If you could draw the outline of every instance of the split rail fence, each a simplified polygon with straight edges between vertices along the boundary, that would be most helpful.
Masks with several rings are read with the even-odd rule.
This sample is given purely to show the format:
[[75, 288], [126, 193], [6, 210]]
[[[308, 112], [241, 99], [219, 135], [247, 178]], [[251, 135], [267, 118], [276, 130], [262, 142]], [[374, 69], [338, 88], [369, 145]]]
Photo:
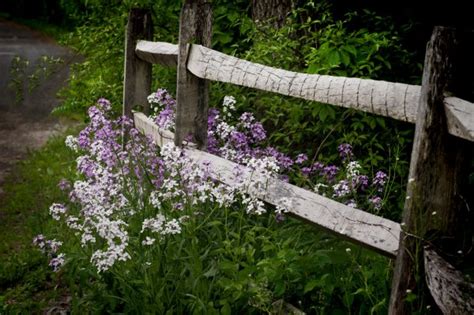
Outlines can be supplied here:
[[[232, 184], [233, 172], [237, 164], [205, 152], [206, 142], [209, 81], [224, 82], [314, 101], [355, 109], [415, 124], [416, 128], [403, 221], [403, 225], [361, 210], [352, 208], [312, 192], [277, 179], [270, 180], [263, 200], [274, 205], [284, 196], [295, 200], [290, 214], [338, 236], [395, 259], [395, 265], [389, 314], [410, 314], [410, 309], [405, 300], [406, 294], [417, 287], [416, 273], [423, 269], [427, 285], [418, 290], [428, 290], [437, 306], [444, 314], [474, 314], [474, 285], [464, 280], [462, 274], [440, 256], [434, 240], [427, 242], [425, 233], [434, 231], [437, 238], [451, 238], [458, 240], [460, 221], [463, 216], [463, 189], [467, 176], [465, 171], [472, 158], [474, 135], [474, 104], [454, 95], [472, 95], [472, 79], [452, 70], [462, 68], [462, 52], [467, 38], [473, 39], [472, 34], [436, 26], [426, 50], [422, 86], [365, 79], [298, 73], [253, 63], [210, 49], [211, 29], [211, 5], [203, 0], [191, 1], [186, 0], [180, 16], [179, 44], [152, 41], [151, 13], [141, 9], [134, 9], [130, 12], [126, 33], [124, 96], [124, 114], [133, 117], [136, 127], [161, 145], [170, 141], [182, 146], [186, 136], [192, 133], [195, 145], [184, 145], [187, 154], [197, 162], [210, 161], [215, 176], [224, 183]], [[142, 105], [147, 113], [147, 98], [151, 90], [151, 64], [177, 67], [177, 113], [175, 133], [161, 129], [142, 112], [133, 112], [132, 107]], [[437, 212], [437, 220], [433, 220], [432, 212]], [[251, 170], [245, 170], [246, 176], [251, 177]], [[421, 263], [416, 259], [417, 255], [421, 257]], [[421, 244], [423, 251], [417, 251]]]

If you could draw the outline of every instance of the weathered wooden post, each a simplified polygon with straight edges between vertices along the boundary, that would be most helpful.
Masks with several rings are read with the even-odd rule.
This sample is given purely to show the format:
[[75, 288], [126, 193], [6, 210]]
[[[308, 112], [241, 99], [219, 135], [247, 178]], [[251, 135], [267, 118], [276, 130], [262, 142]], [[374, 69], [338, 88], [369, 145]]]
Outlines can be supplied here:
[[210, 48], [211, 43], [211, 32], [212, 24], [211, 4], [204, 0], [185, 0], [180, 17], [179, 42], [178, 62], [177, 71], [177, 106], [176, 121], [175, 144], [181, 146], [184, 140], [189, 140], [197, 144], [198, 148], [205, 149], [207, 144], [208, 87], [209, 81], [200, 79], [187, 70], [187, 62], [188, 56], [192, 43], [199, 44]]
[[153, 30], [151, 16], [149, 10], [136, 8], [130, 10], [126, 29], [125, 44], [124, 80], [123, 101], [123, 116], [132, 117], [132, 108], [137, 105], [142, 105], [146, 114], [149, 108], [147, 98], [151, 91], [151, 83], [152, 65], [149, 63], [140, 59], [136, 56], [135, 51], [137, 40], [152, 40], [152, 34]]
[[[463, 252], [467, 234], [472, 234], [472, 229], [465, 223], [469, 215], [466, 199], [471, 198], [464, 190], [467, 179], [467, 171], [472, 155], [472, 143], [450, 135], [447, 128], [447, 121], [443, 101], [447, 92], [452, 92], [456, 96], [464, 96], [470, 94], [468, 81], [472, 83], [472, 67], [470, 68], [471, 76], [464, 70], [472, 65], [472, 61], [462, 58], [465, 41], [460, 32], [449, 28], [435, 27], [430, 41], [427, 46], [420, 99], [418, 110], [414, 144], [411, 159], [410, 172], [398, 255], [396, 260], [389, 311], [391, 315], [411, 314], [418, 311], [424, 314], [428, 308], [431, 313], [439, 313], [437, 306], [433, 303], [424, 278], [423, 253], [423, 245], [431, 244], [438, 252], [455, 256]], [[407, 301], [407, 296], [417, 296], [411, 303]], [[450, 313], [461, 314], [452, 309]]]

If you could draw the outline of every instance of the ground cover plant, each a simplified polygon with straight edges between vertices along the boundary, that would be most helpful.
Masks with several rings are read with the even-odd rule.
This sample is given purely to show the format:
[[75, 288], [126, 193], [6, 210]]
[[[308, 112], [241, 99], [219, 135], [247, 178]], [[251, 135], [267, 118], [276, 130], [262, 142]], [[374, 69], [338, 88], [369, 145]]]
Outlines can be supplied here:
[[41, 209], [47, 209], [51, 203], [62, 197], [62, 192], [57, 185], [58, 181], [62, 178], [70, 176], [75, 172], [75, 155], [64, 146], [64, 137], [56, 137], [51, 139], [43, 149], [30, 153], [26, 160], [19, 163], [12, 174], [6, 181], [3, 187], [4, 192], [0, 198], [0, 314], [41, 313], [53, 308], [64, 301], [68, 295], [66, 290], [55, 278], [48, 265], [44, 263], [44, 257], [33, 245], [31, 241], [35, 235], [49, 233], [54, 225], [48, 213]]

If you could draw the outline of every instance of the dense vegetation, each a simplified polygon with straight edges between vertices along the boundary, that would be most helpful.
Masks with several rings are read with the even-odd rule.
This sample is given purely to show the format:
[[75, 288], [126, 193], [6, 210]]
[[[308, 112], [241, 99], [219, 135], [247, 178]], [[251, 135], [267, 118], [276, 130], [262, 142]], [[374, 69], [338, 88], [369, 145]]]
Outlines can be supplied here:
[[[87, 257], [73, 237], [64, 237], [66, 228], [48, 218], [47, 210], [52, 202], [65, 202], [67, 196], [56, 187], [59, 179], [78, 180], [74, 164], [77, 155], [61, 147], [59, 139], [55, 141], [20, 167], [20, 185], [11, 187], [4, 209], [12, 213], [38, 207], [34, 212], [37, 224], [27, 229], [27, 239], [31, 240], [34, 234], [42, 234], [63, 240], [68, 253], [77, 252], [58, 274], [48, 270], [48, 260], [37, 253], [31, 258], [25, 258], [23, 249], [5, 261], [0, 270], [0, 288], [7, 290], [0, 297], [0, 308], [7, 312], [37, 310], [52, 304], [49, 299], [58, 300], [58, 295], [72, 296], [71, 310], [131, 312], [139, 310], [181, 312], [259, 313], [271, 310], [280, 299], [310, 313], [337, 314], [386, 313], [392, 268], [388, 259], [331, 237], [302, 223], [290, 219], [278, 224], [272, 215], [247, 216], [241, 206], [231, 207], [183, 234], [166, 240], [148, 259], [163, 260], [159, 271], [148, 273], [145, 260], [135, 260], [119, 263], [116, 269], [99, 273], [88, 265]], [[278, 30], [264, 23], [254, 24], [250, 17], [249, 1], [214, 0], [213, 48], [253, 61], [295, 71], [372, 78], [417, 84], [420, 72], [419, 56], [406, 50], [403, 39], [410, 30], [410, 25], [398, 26], [389, 19], [364, 10], [335, 14], [332, 6], [326, 1], [308, 1], [296, 7], [288, 16], [284, 25]], [[380, 169], [389, 175], [382, 198], [382, 207], [377, 214], [399, 221], [403, 204], [412, 132], [411, 126], [376, 116], [223, 84], [211, 84], [211, 106], [221, 109], [224, 96], [233, 95], [237, 100], [234, 121], [244, 112], [252, 112], [268, 131], [265, 143], [294, 158], [299, 153], [305, 153], [312, 162], [333, 163], [339, 159], [338, 147], [342, 144], [351, 145], [364, 173], [373, 178]], [[60, 92], [65, 102], [53, 112], [57, 114], [75, 116], [88, 122], [87, 109], [103, 96], [110, 100], [118, 115], [122, 96], [124, 29], [129, 8], [139, 6], [151, 9], [153, 14], [155, 40], [177, 42], [179, 1], [60, 1], [59, 9], [69, 30], [56, 33], [62, 43], [70, 46], [87, 59], [84, 63], [76, 65], [68, 88]], [[175, 70], [155, 66], [153, 87], [167, 88], [172, 94], [175, 89]], [[32, 200], [23, 196], [27, 184], [48, 189], [47, 200]], [[49, 177], [40, 183], [34, 181], [45, 158], [50, 164], [46, 169]], [[291, 173], [291, 179], [302, 186], [308, 181], [303, 173]], [[51, 289], [53, 284], [59, 286], [55, 294], [43, 296], [42, 291]], [[159, 288], [154, 287], [150, 276], [166, 284]], [[24, 303], [31, 296], [35, 296], [34, 302]], [[16, 205], [17, 200], [24, 198], [22, 204]], [[171, 288], [181, 288], [175, 294]]]

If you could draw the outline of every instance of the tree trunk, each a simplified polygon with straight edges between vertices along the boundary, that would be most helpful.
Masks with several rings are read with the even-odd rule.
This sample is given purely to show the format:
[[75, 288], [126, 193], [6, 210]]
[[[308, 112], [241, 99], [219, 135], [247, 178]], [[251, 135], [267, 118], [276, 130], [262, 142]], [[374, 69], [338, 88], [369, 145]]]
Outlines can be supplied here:
[[255, 23], [262, 22], [269, 22], [273, 24], [276, 28], [280, 28], [284, 23], [288, 13], [292, 10], [292, 0], [252, 0], [252, 17]]

